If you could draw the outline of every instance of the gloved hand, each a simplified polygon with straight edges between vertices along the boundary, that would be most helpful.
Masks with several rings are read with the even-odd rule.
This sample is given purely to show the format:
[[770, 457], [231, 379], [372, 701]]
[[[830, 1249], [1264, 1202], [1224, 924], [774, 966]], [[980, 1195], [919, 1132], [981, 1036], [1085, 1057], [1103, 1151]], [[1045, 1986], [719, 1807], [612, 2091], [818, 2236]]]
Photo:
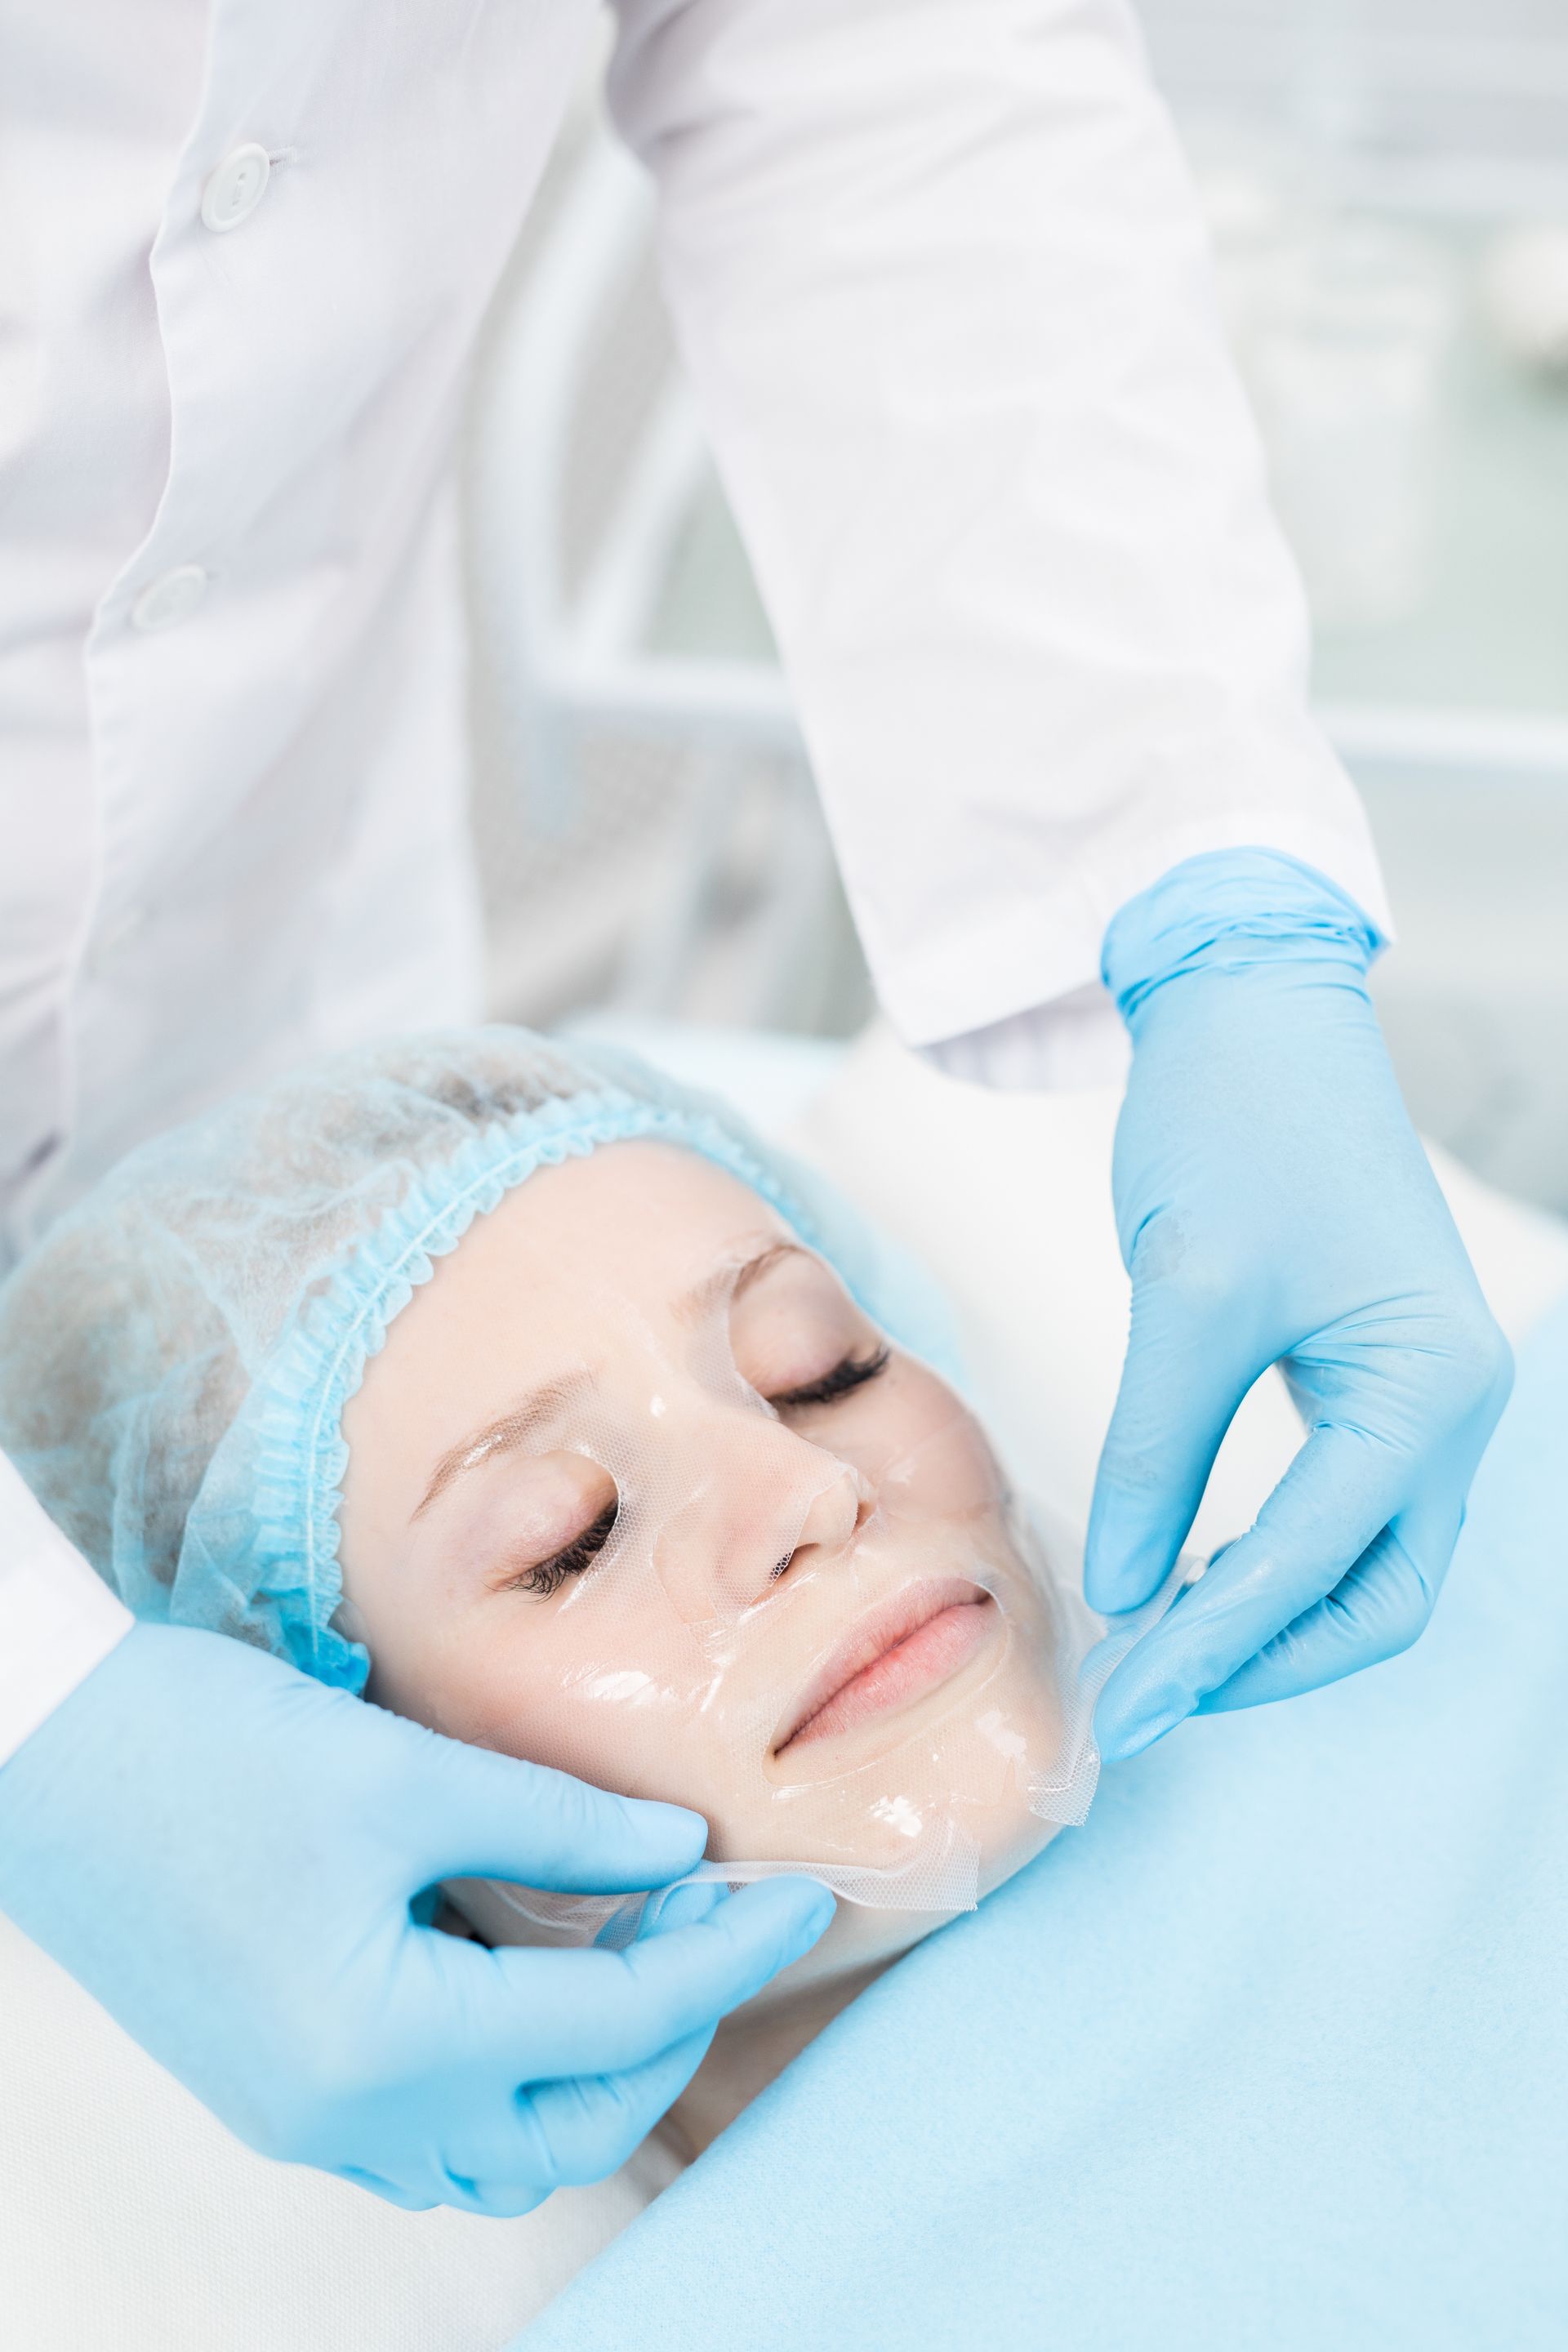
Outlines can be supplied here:
[[1306, 1443], [1249, 1531], [1223, 1551], [1127, 1654], [1099, 1698], [1095, 1736], [1108, 1759], [1132, 1754], [1188, 1716], [1296, 1695], [1394, 1654], [1426, 1626], [1458, 1533], [1468, 1486], [1511, 1384], [1510, 1360], [1400, 1097], [1364, 979], [1380, 940], [1356, 905], [1320, 874], [1272, 852], [1244, 850], [1194, 857], [1121, 911], [1107, 931], [1103, 973], [1132, 1034], [1133, 1061], [1114, 1147], [1113, 1187], [1121, 1251], [1132, 1278], [1131, 1342], [1092, 1502], [1085, 1592], [1101, 1612], [1146, 1602], [1174, 1566], [1225, 1432], [1251, 1382], [1279, 1360], [1307, 1425]]
[[489, 1949], [413, 1923], [410, 1900], [444, 1877], [479, 1874], [586, 1893], [663, 1885], [701, 1856], [706, 1826], [682, 1808], [623, 1801], [558, 1774], [446, 1739], [303, 1675], [237, 1641], [196, 1631], [139, 1624], [0, 1769], [0, 1906], [242, 2137], [264, 2152], [337, 2172], [409, 2209], [441, 2203], [497, 2215], [526, 2212], [558, 2185], [595, 2180], [617, 2167], [689, 2080], [718, 2020], [813, 1944], [834, 1910], [832, 1896], [805, 1878], [776, 1878], [729, 1896], [705, 1886], [677, 1890], [656, 1930], [624, 1951]]

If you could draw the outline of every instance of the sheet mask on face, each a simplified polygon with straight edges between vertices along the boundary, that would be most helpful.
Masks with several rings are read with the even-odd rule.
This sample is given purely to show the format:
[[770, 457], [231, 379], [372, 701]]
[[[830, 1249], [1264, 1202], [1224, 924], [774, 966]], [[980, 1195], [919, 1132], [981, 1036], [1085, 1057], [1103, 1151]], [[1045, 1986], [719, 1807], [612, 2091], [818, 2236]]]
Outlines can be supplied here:
[[[1089, 1809], [1098, 1767], [1089, 1731], [1094, 1694], [1136, 1624], [1107, 1642], [1076, 1595], [1076, 1556], [1025, 1522], [957, 1394], [941, 1303], [830, 1189], [756, 1141], [727, 1109], [619, 1056], [563, 1052], [523, 1032], [500, 1029], [413, 1039], [335, 1058], [137, 1152], [48, 1236], [0, 1296], [0, 1440], [70, 1534], [139, 1612], [236, 1633], [423, 1721], [622, 1790], [692, 1803], [714, 1828], [708, 1874], [732, 1881], [803, 1868], [859, 1906], [939, 1913], [964, 1908]], [[464, 1885], [459, 1898], [482, 1930], [511, 1939], [625, 1941], [641, 1905]]]
[[[342, 1517], [345, 1592], [373, 1660], [370, 1696], [433, 1724], [633, 1794], [659, 1793], [703, 1811], [713, 1827], [710, 1873], [733, 1881], [803, 1865], [854, 1903], [941, 1913], [966, 1907], [1088, 1807], [1095, 1770], [1079, 1668], [1100, 1627], [1051, 1573], [1040, 1540], [1016, 1510], [978, 1424], [936, 1372], [887, 1340], [828, 1265], [727, 1171], [667, 1143], [625, 1142], [535, 1177], [469, 1234], [394, 1328], [343, 1416], [349, 1455]], [[468, 1885], [458, 1899], [486, 1933], [618, 1939], [634, 1929], [639, 1906]]]

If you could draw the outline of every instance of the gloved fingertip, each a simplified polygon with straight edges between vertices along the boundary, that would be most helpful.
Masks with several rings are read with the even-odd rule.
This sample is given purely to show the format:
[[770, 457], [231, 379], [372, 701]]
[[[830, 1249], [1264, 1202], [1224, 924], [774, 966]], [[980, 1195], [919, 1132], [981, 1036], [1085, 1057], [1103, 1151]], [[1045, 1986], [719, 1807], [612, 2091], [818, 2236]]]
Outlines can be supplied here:
[[1112, 1720], [1102, 1728], [1097, 1715], [1094, 1739], [1102, 1762], [1114, 1763], [1128, 1760], [1159, 1740], [1186, 1718], [1192, 1710], [1184, 1706], [1142, 1716], [1136, 1713], [1121, 1722]]
[[1139, 1605], [1139, 1598], [1119, 1573], [1102, 1569], [1092, 1571], [1086, 1569], [1084, 1576], [1084, 1598], [1090, 1610], [1102, 1618], [1110, 1619], [1126, 1613]]
[[1158, 1589], [1162, 1580], [1161, 1572], [1136, 1554], [1112, 1553], [1103, 1546], [1086, 1557], [1083, 1591], [1089, 1606], [1101, 1616], [1117, 1616], [1143, 1605]]
[[707, 1824], [702, 1815], [685, 1806], [658, 1800], [629, 1797], [619, 1800], [628, 1812], [648, 1828], [685, 1837], [700, 1830], [706, 1833]]
[[709, 1824], [701, 1814], [682, 1806], [652, 1800], [626, 1798], [616, 1800], [638, 1837], [654, 1853], [680, 1857], [668, 1869], [668, 1877], [678, 1878], [700, 1861], [709, 1841]]
[[833, 1891], [816, 1882], [811, 1882], [814, 1895], [802, 1926], [809, 1930], [813, 1941], [830, 1925], [837, 1915], [837, 1900]]
[[817, 1886], [815, 1900], [804, 1906], [797, 1921], [794, 1956], [797, 1959], [813, 1948], [832, 1923], [837, 1914], [837, 1899], [830, 1891]]
[[1116, 1615], [1142, 1605], [1159, 1587], [1163, 1576], [1163, 1527], [1151, 1520], [1146, 1496], [1135, 1500], [1102, 1485], [1097, 1490], [1091, 1507], [1085, 1546], [1083, 1578], [1086, 1601], [1099, 1614]]
[[805, 1954], [816, 1942], [836, 1916], [837, 1903], [832, 1892], [817, 1881], [804, 1875], [790, 1874], [759, 1881], [743, 1892], [750, 1906], [777, 1914], [776, 1927], [780, 1943], [789, 1956], [783, 1965]]
[[724, 1883], [706, 1880], [682, 1883], [667, 1890], [656, 1890], [649, 1895], [638, 1933], [638, 1940], [647, 1939], [686, 1927], [702, 1923], [728, 1897]]

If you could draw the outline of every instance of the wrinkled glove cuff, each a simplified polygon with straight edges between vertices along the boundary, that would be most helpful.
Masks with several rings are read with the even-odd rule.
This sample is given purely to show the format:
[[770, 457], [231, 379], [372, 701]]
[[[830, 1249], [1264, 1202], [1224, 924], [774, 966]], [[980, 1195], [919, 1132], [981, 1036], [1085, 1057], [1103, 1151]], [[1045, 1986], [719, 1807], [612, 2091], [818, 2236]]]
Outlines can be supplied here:
[[1324, 874], [1282, 853], [1259, 847], [1205, 853], [1179, 864], [1118, 911], [1108, 928], [1102, 950], [1101, 976], [1130, 1030], [1153, 992], [1182, 973], [1208, 968], [1240, 971], [1264, 962], [1306, 959], [1336, 963], [1362, 976], [1387, 942], [1385, 935], [1359, 905]]

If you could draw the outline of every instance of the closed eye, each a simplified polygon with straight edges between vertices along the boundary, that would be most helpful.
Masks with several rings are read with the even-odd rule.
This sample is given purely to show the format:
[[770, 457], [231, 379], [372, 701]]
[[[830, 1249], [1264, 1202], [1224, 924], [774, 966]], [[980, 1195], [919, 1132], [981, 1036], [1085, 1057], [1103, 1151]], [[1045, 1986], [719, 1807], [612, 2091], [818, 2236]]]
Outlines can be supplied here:
[[[541, 1598], [552, 1597], [569, 1579], [582, 1573], [607, 1542], [617, 1520], [619, 1504], [617, 1496], [567, 1546], [545, 1561], [534, 1563], [507, 1580], [503, 1589], [525, 1591]], [[879, 1377], [890, 1360], [890, 1348], [885, 1343], [867, 1357], [847, 1356], [818, 1380], [773, 1395], [767, 1400], [776, 1412], [829, 1406]]]
[[777, 1412], [830, 1404], [875, 1379], [884, 1370], [890, 1358], [890, 1348], [885, 1343], [868, 1357], [858, 1358], [847, 1356], [817, 1381], [772, 1396], [767, 1400]]
[[618, 1516], [619, 1503], [617, 1496], [574, 1541], [546, 1561], [534, 1564], [508, 1580], [502, 1589], [526, 1591], [540, 1597], [551, 1597], [569, 1578], [582, 1573], [608, 1540]]

